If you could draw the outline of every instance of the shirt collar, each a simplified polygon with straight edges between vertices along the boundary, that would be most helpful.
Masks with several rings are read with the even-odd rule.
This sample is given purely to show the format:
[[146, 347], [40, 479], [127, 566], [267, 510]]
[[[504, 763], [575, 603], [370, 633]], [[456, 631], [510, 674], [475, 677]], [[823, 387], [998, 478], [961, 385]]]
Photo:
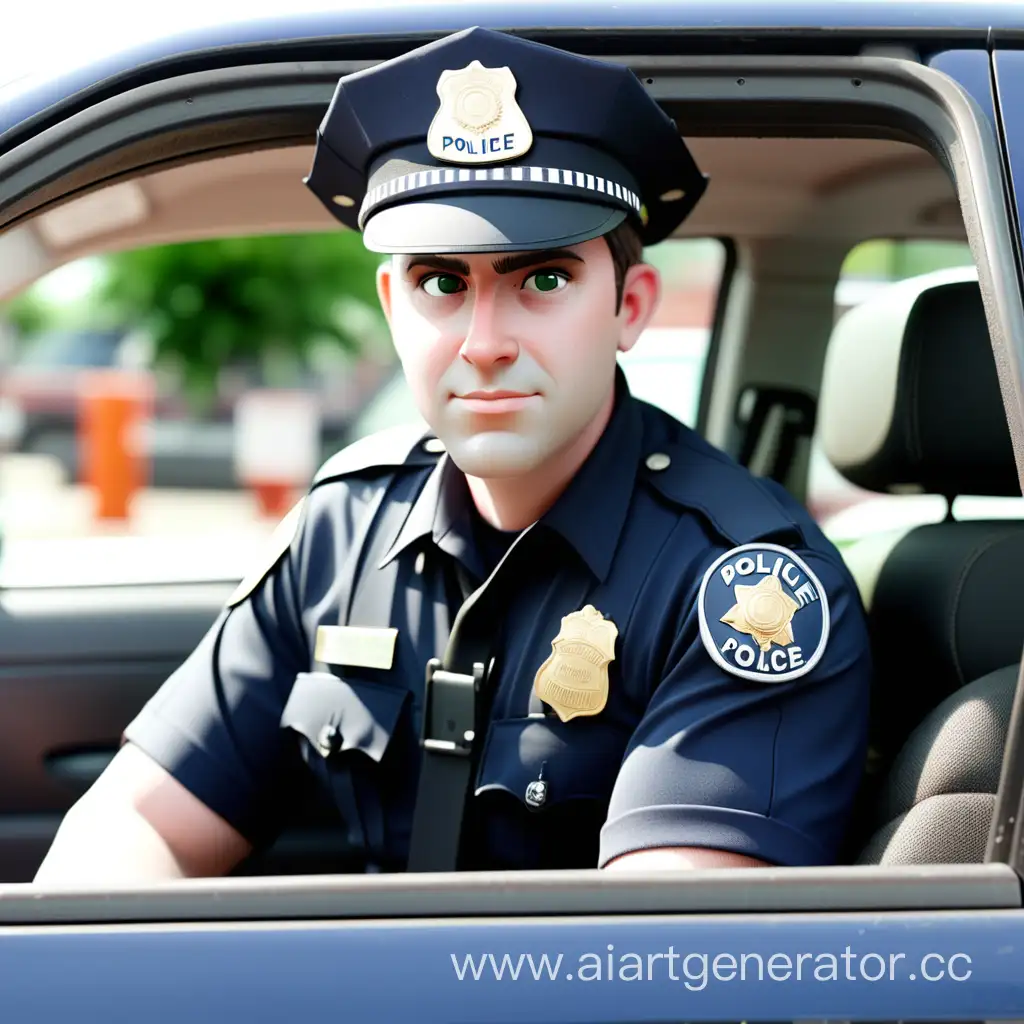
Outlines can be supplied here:
[[445, 453], [431, 471], [414, 502], [397, 536], [379, 564], [382, 567], [428, 535], [441, 550], [462, 562], [465, 567], [478, 578], [482, 579], [486, 574], [473, 542], [472, 515], [472, 500], [465, 477]]
[[596, 446], [568, 486], [540, 521], [555, 531], [573, 547], [599, 581], [607, 579], [632, 498], [643, 441], [643, 425], [640, 409], [630, 393], [621, 369], [616, 369], [615, 404], [611, 418]]
[[[630, 394], [621, 369], [616, 369], [615, 404], [609, 423], [586, 461], [551, 508], [541, 517], [540, 524], [554, 531], [575, 549], [599, 582], [606, 580], [632, 498], [643, 438], [643, 424], [639, 408]], [[464, 476], [446, 454], [438, 461], [412, 505], [400, 532], [380, 563], [382, 567], [428, 534], [439, 548], [460, 561], [480, 579], [485, 575], [473, 541], [471, 496]]]

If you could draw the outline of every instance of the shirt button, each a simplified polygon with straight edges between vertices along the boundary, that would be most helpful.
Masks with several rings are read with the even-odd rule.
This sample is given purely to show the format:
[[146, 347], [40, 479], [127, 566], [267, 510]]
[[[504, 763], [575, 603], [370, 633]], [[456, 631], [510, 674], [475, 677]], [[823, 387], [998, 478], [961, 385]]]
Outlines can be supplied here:
[[546, 781], [540, 780], [534, 780], [529, 783], [525, 792], [525, 800], [528, 806], [535, 808], [539, 808], [545, 804], [548, 792], [548, 785]]
[[339, 747], [339, 742], [340, 733], [338, 728], [334, 723], [324, 725], [318, 734], [316, 746], [319, 753], [325, 758], [336, 752]]
[[670, 457], [664, 453], [656, 452], [647, 457], [646, 462], [647, 468], [654, 472], [658, 472], [664, 470], [670, 465], [671, 461]]
[[427, 453], [443, 454], [445, 451], [445, 446], [443, 441], [438, 438], [430, 438], [423, 442], [423, 448]]

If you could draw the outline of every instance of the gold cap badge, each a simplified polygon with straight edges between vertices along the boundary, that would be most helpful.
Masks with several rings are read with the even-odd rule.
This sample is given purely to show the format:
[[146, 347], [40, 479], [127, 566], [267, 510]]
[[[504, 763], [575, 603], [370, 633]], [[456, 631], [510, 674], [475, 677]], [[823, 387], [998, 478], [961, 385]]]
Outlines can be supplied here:
[[615, 657], [614, 651], [618, 630], [614, 623], [606, 619], [590, 604], [580, 610], [563, 617], [560, 633], [552, 642], [552, 653], [542, 665], [535, 676], [534, 690], [538, 698], [551, 706], [564, 723], [577, 716], [596, 715], [606, 706], [609, 688], [608, 665]]
[[517, 83], [509, 67], [487, 69], [477, 60], [460, 70], [445, 70], [436, 84], [441, 103], [427, 133], [427, 149], [436, 159], [457, 164], [497, 163], [518, 158], [526, 154], [533, 145], [532, 129], [515, 99]]

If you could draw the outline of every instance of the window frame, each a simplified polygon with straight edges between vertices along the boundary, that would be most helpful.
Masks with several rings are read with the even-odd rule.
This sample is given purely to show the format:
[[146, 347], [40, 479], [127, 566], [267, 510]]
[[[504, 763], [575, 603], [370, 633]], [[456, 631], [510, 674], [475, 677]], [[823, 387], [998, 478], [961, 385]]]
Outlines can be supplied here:
[[[1012, 222], [1004, 201], [998, 141], [962, 88], [946, 76], [910, 61], [891, 57], [626, 57], [614, 58], [630, 65], [676, 120], [682, 134], [834, 135], [837, 129], [860, 136], [892, 138], [925, 146], [945, 166], [956, 188], [979, 275], [997, 364], [1002, 368], [1006, 411], [1013, 432], [1024, 435], [1024, 307], [1015, 268]], [[340, 76], [366, 63], [295, 61], [205, 71], [150, 83], [95, 103], [0, 156], [0, 228], [13, 226], [63, 200], [145, 172], [259, 146], [309, 143]], [[1019, 878], [1008, 869], [1009, 851], [996, 850], [995, 863], [932, 869], [832, 868], [767, 870], [756, 881], [757, 900], [745, 881], [742, 906], [766, 911], [800, 908], [839, 910], [1020, 906]], [[509, 877], [489, 905], [508, 896], [543, 891], [545, 913], [675, 911], [723, 911], [738, 908], [735, 880], [712, 886], [705, 871], [667, 879], [609, 883], [607, 878], [580, 879], [547, 888], [528, 872]], [[55, 895], [6, 906], [7, 920], [92, 921], [144, 914], [147, 920], [178, 920], [204, 910], [195, 901], [150, 893], [143, 898], [105, 894], [100, 899], [75, 903]], [[284, 885], [264, 879], [236, 894], [233, 916], [263, 916], [275, 891], [295, 918], [298, 899], [309, 915], [338, 914], [348, 893], [346, 883], [320, 880]], [[402, 885], [367, 883], [357, 907], [360, 916], [386, 916], [402, 898], [407, 909], [419, 883], [415, 878]], [[434, 916], [467, 912], [466, 896], [456, 883], [420, 897]], [[714, 331], [720, 338], [729, 313], [731, 287], [721, 287]], [[702, 381], [701, 413], [706, 420], [718, 351]], [[239, 881], [223, 879], [211, 889], [229, 893]], [[346, 893], [330, 904], [317, 902], [327, 892]], [[225, 914], [222, 896], [205, 913]], [[506, 903], [507, 913], [527, 913], [525, 905]], [[1013, 728], [1021, 731], [1019, 687]], [[1024, 777], [1024, 762], [1013, 765], [1016, 781]], [[723, 282], [735, 284], [735, 262]], [[1018, 470], [1024, 476], [1024, 452], [1018, 452]]]

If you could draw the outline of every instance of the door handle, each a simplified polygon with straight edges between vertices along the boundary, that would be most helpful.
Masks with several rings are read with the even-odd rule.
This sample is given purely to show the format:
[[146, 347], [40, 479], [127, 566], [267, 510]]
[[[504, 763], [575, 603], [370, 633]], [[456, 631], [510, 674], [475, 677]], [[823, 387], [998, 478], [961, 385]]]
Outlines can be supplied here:
[[83, 792], [95, 782], [113, 759], [117, 752], [117, 746], [112, 747], [68, 752], [48, 755], [45, 759], [46, 769], [58, 780]]

